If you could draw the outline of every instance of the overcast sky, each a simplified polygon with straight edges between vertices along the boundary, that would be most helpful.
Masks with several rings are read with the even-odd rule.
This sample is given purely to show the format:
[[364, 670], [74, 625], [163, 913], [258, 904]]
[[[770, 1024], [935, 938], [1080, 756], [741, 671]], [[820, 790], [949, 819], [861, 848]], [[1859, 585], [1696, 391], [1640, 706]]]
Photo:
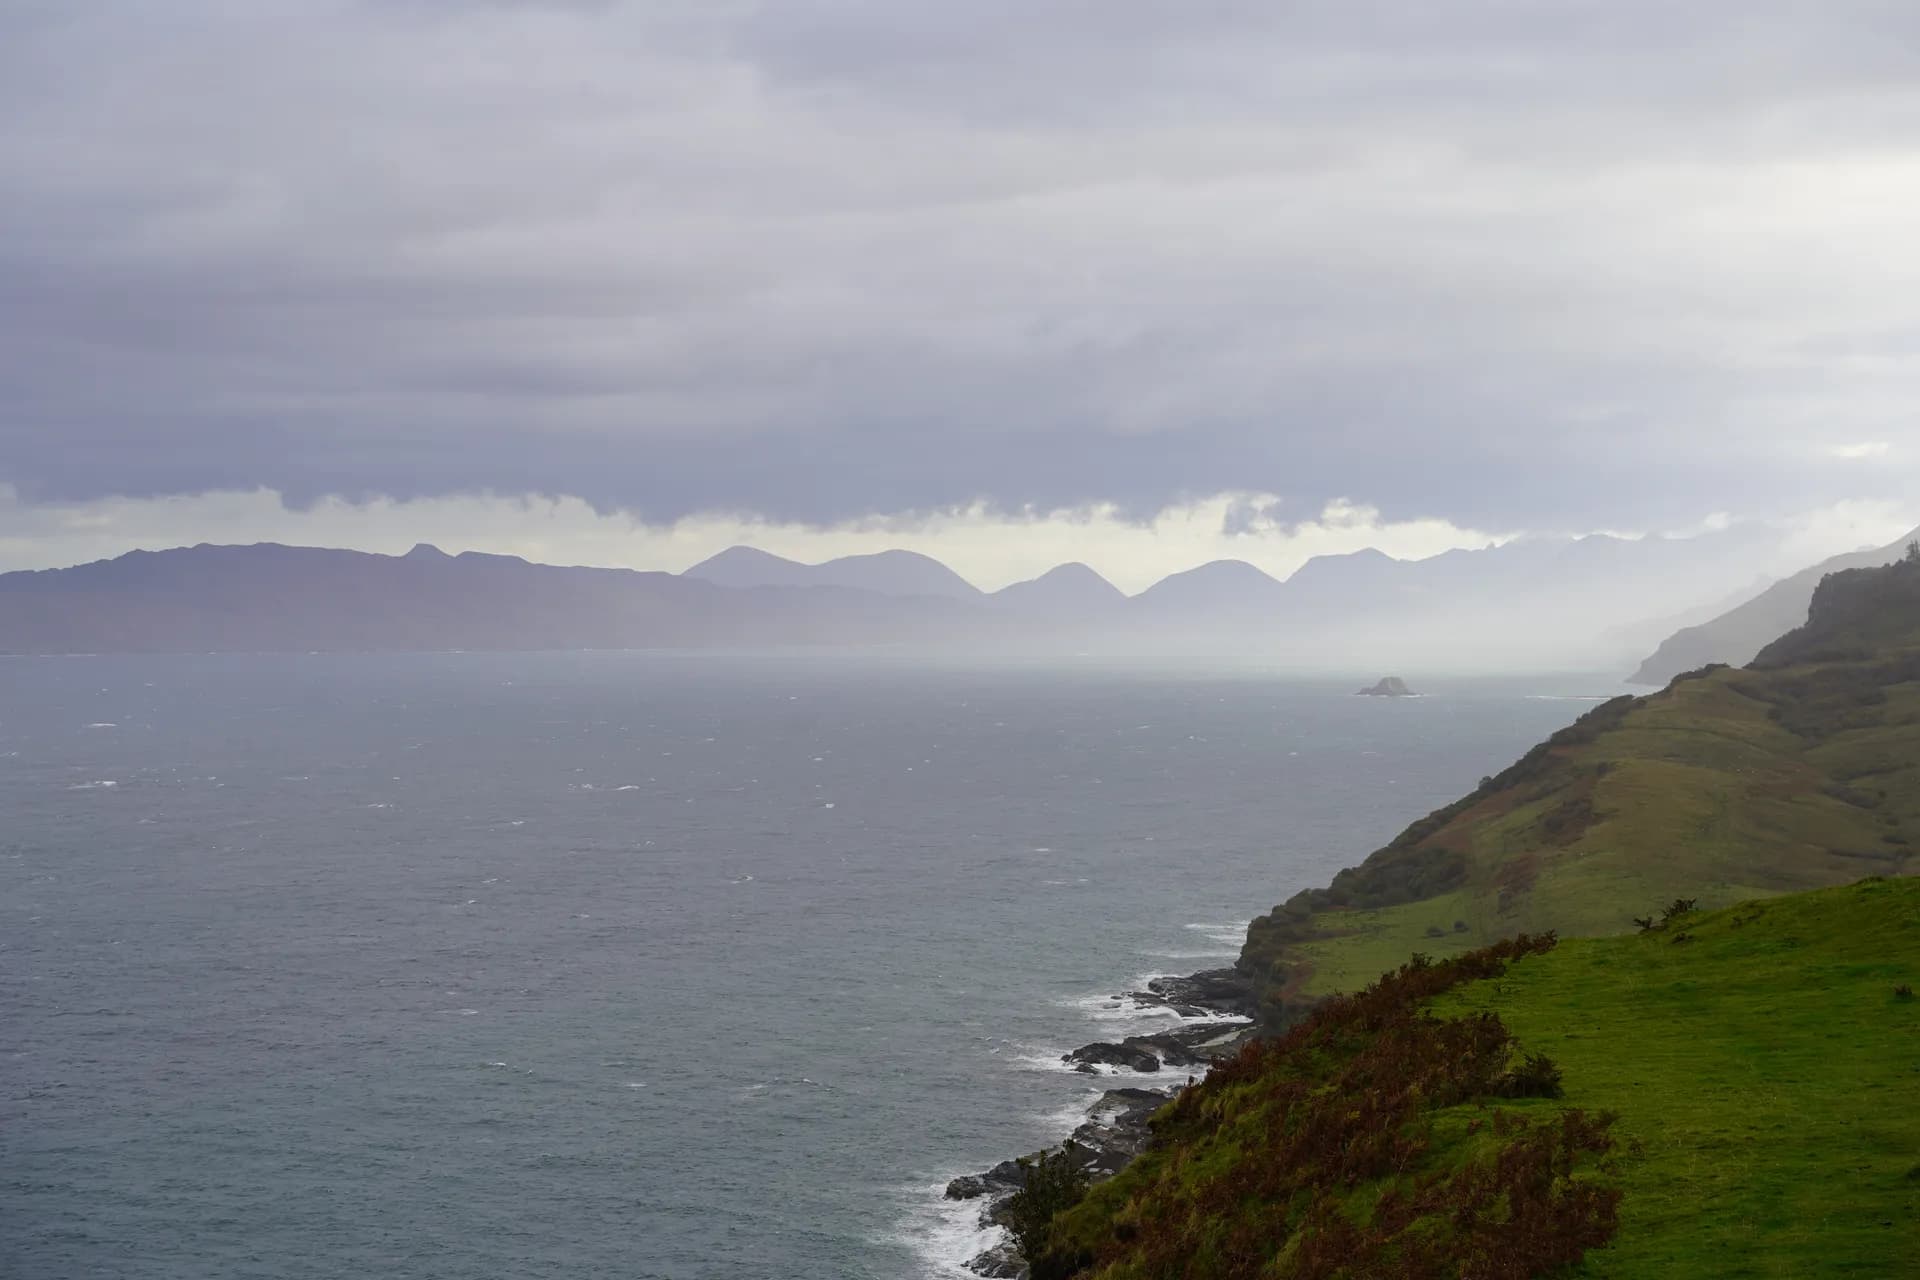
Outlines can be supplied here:
[[1847, 546], [1920, 518], [1920, 7], [1907, 0], [1280, 2], [1276, 0], [769, 0], [0, 0], [0, 567], [62, 563], [143, 543], [280, 536], [521, 546], [550, 558], [679, 566], [737, 536], [825, 552], [911, 542], [989, 578], [1077, 551], [1114, 575], [1236, 545], [1271, 565], [1368, 542], [1411, 555], [1523, 532], [1687, 530], [1715, 517], [1793, 519]]

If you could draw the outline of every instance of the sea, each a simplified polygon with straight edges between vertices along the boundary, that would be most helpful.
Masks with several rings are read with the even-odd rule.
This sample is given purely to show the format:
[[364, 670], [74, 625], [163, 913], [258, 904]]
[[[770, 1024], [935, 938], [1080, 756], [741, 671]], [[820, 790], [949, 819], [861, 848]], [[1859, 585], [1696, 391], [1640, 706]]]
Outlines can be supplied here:
[[170, 1279], [319, 1277], [919, 1280], [955, 1276], [994, 1236], [940, 1190], [948, 1179], [1062, 1138], [1109, 1079], [1066, 1071], [1063, 1051], [1171, 1019], [1115, 997], [1152, 977], [1230, 964], [1249, 918], [1361, 857], [1617, 688], [1607, 676], [1421, 682], [1418, 699], [1356, 698], [1360, 678], [1316, 681], [1250, 666], [912, 661], [886, 654], [726, 655], [591, 653], [0, 658], [0, 1276]]

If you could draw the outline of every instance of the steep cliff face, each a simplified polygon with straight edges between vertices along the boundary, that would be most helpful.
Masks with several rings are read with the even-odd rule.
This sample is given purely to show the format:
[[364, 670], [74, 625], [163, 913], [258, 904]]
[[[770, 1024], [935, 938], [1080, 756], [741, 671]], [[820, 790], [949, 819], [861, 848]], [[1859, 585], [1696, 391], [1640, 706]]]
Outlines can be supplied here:
[[1907, 558], [1881, 569], [1853, 569], [1826, 575], [1814, 592], [1807, 622], [1764, 647], [1753, 661], [1753, 667], [1772, 669], [1800, 663], [1868, 662], [1876, 652], [1895, 651], [1920, 646], [1920, 558]]
[[1662, 687], [1677, 675], [1712, 664], [1747, 665], [1770, 642], [1807, 620], [1813, 594], [1823, 578], [1846, 570], [1881, 567], [1902, 557], [1907, 543], [1920, 534], [1918, 529], [1907, 538], [1877, 549], [1837, 556], [1774, 584], [1749, 600], [1708, 621], [1679, 630], [1662, 642], [1656, 652], [1645, 659], [1628, 682]]

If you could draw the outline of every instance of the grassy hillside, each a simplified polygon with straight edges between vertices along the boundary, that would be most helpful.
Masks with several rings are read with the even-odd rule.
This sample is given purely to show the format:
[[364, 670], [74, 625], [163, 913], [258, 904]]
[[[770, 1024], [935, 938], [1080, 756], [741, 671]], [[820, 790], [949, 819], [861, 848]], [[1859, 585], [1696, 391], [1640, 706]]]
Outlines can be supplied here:
[[1034, 1277], [1112, 1280], [1437, 1276], [1520, 1277], [1560, 1273], [1615, 1278], [1920, 1275], [1920, 1003], [1896, 990], [1920, 982], [1920, 880], [1880, 880], [1694, 914], [1627, 936], [1558, 942], [1536, 935], [1444, 962], [1407, 964], [1358, 996], [1327, 1001], [1280, 1039], [1254, 1045], [1155, 1118], [1155, 1143], [1142, 1158], [1054, 1220]]
[[1423, 819], [1365, 862], [1253, 922], [1240, 961], [1278, 1023], [1330, 992], [1354, 989], [1417, 949], [1450, 956], [1521, 931], [1556, 930], [1565, 937], [1612, 933], [1674, 897], [1697, 898], [1704, 907], [1915, 870], [1920, 833], [1920, 563], [1836, 575], [1821, 589], [1810, 626], [1769, 650], [1766, 669], [1713, 669], [1681, 677], [1661, 693], [1605, 703], [1458, 802]]

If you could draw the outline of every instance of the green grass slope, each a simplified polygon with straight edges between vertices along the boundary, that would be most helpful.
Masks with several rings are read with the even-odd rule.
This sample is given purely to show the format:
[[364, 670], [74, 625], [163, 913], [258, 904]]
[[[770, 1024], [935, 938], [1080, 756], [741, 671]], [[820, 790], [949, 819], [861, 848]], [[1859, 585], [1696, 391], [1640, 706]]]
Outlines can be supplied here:
[[[1686, 915], [1645, 933], [1551, 943], [1536, 938], [1444, 962], [1407, 965], [1356, 997], [1328, 1001], [1282, 1038], [1254, 1045], [1159, 1115], [1149, 1152], [1054, 1219], [1035, 1279], [1186, 1280], [1575, 1275], [1610, 1278], [1920, 1276], [1920, 1010], [1896, 989], [1920, 982], [1920, 879], [1879, 880]], [[1552, 1074], [1533, 1055], [1547, 1057], [1560, 1074], [1560, 1097], [1536, 1096]]]
[[1706, 907], [1920, 869], [1913, 852], [1920, 839], [1920, 563], [1835, 575], [1819, 590], [1810, 626], [1774, 646], [1753, 670], [1718, 668], [1681, 677], [1661, 693], [1605, 703], [1458, 802], [1423, 819], [1364, 862], [1253, 921], [1239, 961], [1273, 1020], [1282, 1023], [1328, 993], [1354, 989], [1416, 950], [1451, 956], [1521, 931], [1555, 930], [1566, 937], [1611, 934], [1677, 897], [1696, 898]]
[[1522, 1045], [1551, 1056], [1565, 1072], [1565, 1098], [1539, 1107], [1573, 1106], [1617, 1112], [1615, 1183], [1622, 1191], [1620, 1231], [1610, 1246], [1589, 1256], [1581, 1274], [1599, 1277], [1920, 1276], [1920, 1012], [1920, 1001], [1898, 997], [1895, 988], [1920, 984], [1920, 881], [1908, 877], [1751, 902], [1636, 936], [1566, 942], [1551, 953], [1514, 965], [1502, 979], [1461, 988], [1436, 1003], [1438, 1012], [1488, 1011], [1499, 1015]]

